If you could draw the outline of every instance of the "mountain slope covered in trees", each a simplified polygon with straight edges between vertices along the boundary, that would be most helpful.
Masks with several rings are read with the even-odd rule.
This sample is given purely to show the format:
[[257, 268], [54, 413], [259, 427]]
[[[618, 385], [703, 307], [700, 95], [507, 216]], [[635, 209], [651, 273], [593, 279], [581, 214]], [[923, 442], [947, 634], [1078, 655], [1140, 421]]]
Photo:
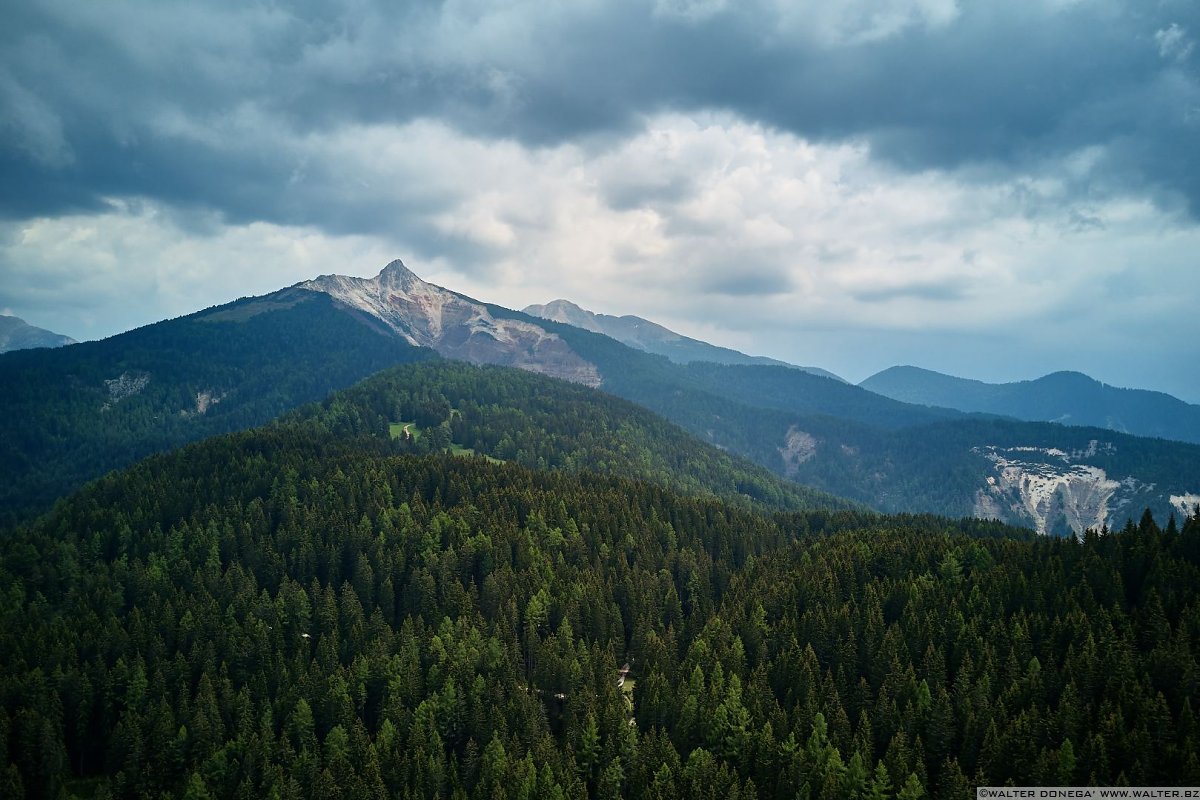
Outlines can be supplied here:
[[1149, 507], [1160, 520], [1174, 513], [1182, 517], [1200, 500], [1200, 446], [1117, 434], [1106, 430], [1002, 419], [974, 418], [940, 422], [893, 431], [880, 431], [835, 420], [815, 417], [796, 421], [790, 431], [792, 437], [809, 436], [807, 458], [787, 464], [787, 471], [796, 481], [868, 503], [881, 511], [922, 511], [948, 515], [994, 517], [1056, 535], [1080, 535], [1088, 528], [1119, 528]]
[[386, 370], [313, 406], [298, 410], [288, 418], [304, 420], [340, 436], [370, 435], [379, 438], [394, 438], [398, 451], [422, 454], [449, 449], [517, 463], [535, 469], [585, 471], [646, 479], [678, 492], [714, 496], [740, 504], [780, 510], [853, 508], [854, 503], [782, 479], [761, 467], [702, 442], [675, 425], [633, 403], [585, 387], [510, 368], [472, 366], [459, 362], [432, 360]]
[[106, 339], [54, 350], [19, 351], [0, 355], [0, 463], [4, 463], [6, 480], [0, 482], [0, 525], [49, 506], [53, 500], [106, 471], [126, 465], [143, 456], [214, 434], [261, 425], [286, 410], [322, 397], [386, 366], [434, 355], [373, 329], [339, 308], [325, 295], [303, 292], [237, 302], [178, 319], [161, 322]]
[[9, 796], [358, 798], [363, 797], [968, 797], [974, 784], [1193, 784], [1200, 781], [1196, 641], [1200, 641], [1200, 521], [1161, 531], [1150, 517], [1118, 534], [1075, 541], [1039, 538], [984, 522], [820, 512], [768, 515], [638, 481], [452, 456], [397, 455], [388, 440], [327, 427], [329, 418], [309, 417], [205, 441], [102, 478], [0, 544], [0, 795]]

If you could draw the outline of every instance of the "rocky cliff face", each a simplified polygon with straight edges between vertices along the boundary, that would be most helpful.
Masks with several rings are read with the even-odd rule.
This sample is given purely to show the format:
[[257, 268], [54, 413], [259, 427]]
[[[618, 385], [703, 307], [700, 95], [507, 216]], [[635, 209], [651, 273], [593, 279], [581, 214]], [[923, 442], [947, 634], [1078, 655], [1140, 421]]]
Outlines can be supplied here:
[[472, 362], [516, 367], [594, 387], [602, 383], [597, 367], [579, 356], [559, 337], [530, 322], [493, 316], [485, 305], [422, 280], [398, 260], [388, 264], [374, 279], [329, 275], [298, 284], [295, 288], [326, 293], [342, 304], [379, 321], [411, 344], [428, 347], [448, 357]]
[[885, 512], [932, 512], [952, 516], [970, 515], [1031, 528], [1041, 535], [1081, 537], [1087, 530], [1119, 529], [1149, 508], [1161, 525], [1173, 511], [1178, 520], [1192, 514], [1200, 500], [1195, 481], [1200, 449], [1192, 445], [1111, 434], [1112, 439], [1073, 434], [1062, 426], [967, 419], [891, 432], [867, 430], [814, 417], [788, 427], [774, 448], [779, 457], [768, 464], [783, 476], [864, 502]]
[[1054, 448], [989, 446], [975, 449], [994, 465], [994, 474], [986, 476], [986, 485], [977, 491], [974, 512], [975, 516], [1028, 525], [1041, 534], [1082, 536], [1085, 530], [1120, 527], [1128, 517], [1136, 517], [1144, 506], [1161, 505], [1163, 500], [1153, 484], [1144, 484], [1132, 476], [1117, 480], [1100, 467], [1087, 463], [1090, 458], [1111, 445], [1093, 440], [1087, 449], [1069, 453]]
[[1194, 514], [1200, 507], [1200, 494], [1194, 493], [1187, 493], [1178, 495], [1170, 495], [1169, 501], [1173, 509], [1181, 518], [1185, 518]]

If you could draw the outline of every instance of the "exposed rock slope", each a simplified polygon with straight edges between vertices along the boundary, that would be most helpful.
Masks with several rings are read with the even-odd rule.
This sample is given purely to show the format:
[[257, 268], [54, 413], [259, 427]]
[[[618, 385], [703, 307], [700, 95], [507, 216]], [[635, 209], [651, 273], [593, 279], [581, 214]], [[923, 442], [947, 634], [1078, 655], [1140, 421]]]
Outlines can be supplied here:
[[1116, 512], [1123, 510], [1129, 515], [1129, 496], [1140, 487], [1133, 479], [1122, 482], [1111, 479], [1102, 468], [1082, 463], [1072, 463], [1071, 456], [1059, 450], [1029, 447], [1001, 448], [991, 446], [983, 449], [984, 454], [995, 466], [996, 474], [987, 477], [987, 488], [979, 490], [974, 516], [1004, 520], [1019, 520], [1031, 525], [1038, 533], [1072, 533], [1078, 536], [1088, 529], [1098, 530], [1105, 526], [1119, 525]]
[[466, 361], [516, 367], [594, 387], [602, 382], [596, 366], [581, 358], [558, 336], [529, 321], [494, 316], [485, 304], [424, 281], [397, 260], [390, 263], [374, 278], [328, 275], [298, 284], [296, 288], [326, 293], [342, 304], [380, 321], [411, 344], [430, 348], [445, 356]]

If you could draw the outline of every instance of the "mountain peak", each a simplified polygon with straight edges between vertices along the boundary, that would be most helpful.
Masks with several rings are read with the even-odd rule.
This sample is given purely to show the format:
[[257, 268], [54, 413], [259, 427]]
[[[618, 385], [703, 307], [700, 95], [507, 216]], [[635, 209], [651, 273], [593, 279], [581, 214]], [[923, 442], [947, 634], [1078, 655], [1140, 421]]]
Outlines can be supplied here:
[[556, 299], [544, 305], [529, 305], [522, 310], [524, 314], [570, 325], [594, 332], [609, 335], [599, 323], [599, 316], [566, 299]]
[[1031, 382], [1041, 382], [1054, 385], [1085, 387], [1089, 388], [1101, 385], [1101, 382], [1081, 372], [1068, 370], [1064, 370], [1048, 374]]
[[574, 303], [568, 300], [560, 298], [552, 301], [541, 308], [548, 312], [566, 312], [591, 313]]
[[51, 347], [58, 347], [77, 343], [74, 339], [51, 331], [34, 326], [15, 316], [0, 314], [0, 353], [12, 350]]
[[663, 356], [676, 363], [688, 363], [697, 361], [736, 365], [763, 365], [792, 367], [814, 374], [844, 382], [842, 378], [819, 368], [799, 367], [766, 357], [750, 356], [735, 350], [710, 344], [675, 332], [657, 323], [633, 315], [615, 316], [591, 312], [566, 299], [556, 299], [544, 305], [529, 305], [523, 309], [523, 313], [605, 335], [636, 349]]
[[403, 262], [401, 259], [395, 259], [383, 267], [380, 272], [378, 277], [389, 276], [408, 276], [417, 277]]
[[395, 259], [383, 267], [374, 280], [380, 285], [387, 287], [396, 287], [407, 289], [415, 285], [424, 285], [425, 281], [413, 272], [399, 259]]

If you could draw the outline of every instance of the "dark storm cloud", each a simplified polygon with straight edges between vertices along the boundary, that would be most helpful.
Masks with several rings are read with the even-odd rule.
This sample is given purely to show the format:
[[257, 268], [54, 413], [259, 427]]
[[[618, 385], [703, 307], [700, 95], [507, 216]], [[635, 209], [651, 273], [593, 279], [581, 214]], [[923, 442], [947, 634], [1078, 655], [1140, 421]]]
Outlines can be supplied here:
[[[230, 220], [309, 224], [330, 232], [392, 233], [407, 224], [417, 243], [431, 253], [454, 244], [420, 224], [422, 216], [453, 205], [455, 197], [424, 195], [406, 186], [366, 187], [357, 194], [339, 183], [336, 164], [308, 164], [303, 186], [295, 184], [297, 154], [279, 143], [346, 127], [436, 119], [473, 136], [513, 138], [533, 147], [575, 141], [598, 148], [655, 112], [721, 109], [812, 139], [868, 141], [876, 154], [903, 168], [1034, 170], [1088, 146], [1102, 154], [1075, 190], [1083, 194], [1135, 190], [1200, 214], [1200, 83], [1192, 37], [1200, 33], [1200, 11], [1195, 3], [964, 3], [952, 19], [928, 24], [918, 18], [876, 37], [852, 26], [827, 30], [785, 18], [769, 3], [742, 3], [711, 13], [662, 14], [644, 3], [612, 2], [574, 8], [533, 3], [499, 10], [427, 3], [319, 3], [297, 6], [135, 3], [85, 6], [48, 1], [8, 10], [0, 44], [0, 212], [12, 219], [100, 207], [105, 196], [139, 196], [218, 210]], [[678, 186], [615, 186], [608, 200], [621, 208], [654, 201]], [[230, 130], [227, 121], [249, 109], [259, 123]]]
[[794, 289], [794, 283], [791, 277], [784, 269], [767, 264], [749, 264], [742, 262], [734, 262], [729, 264], [713, 265], [694, 270], [694, 274], [697, 279], [697, 288], [705, 293], [730, 296], [761, 296], [781, 294]]
[[850, 295], [859, 301], [881, 303], [898, 299], [909, 298], [922, 300], [947, 302], [960, 300], [967, 295], [968, 287], [962, 279], [951, 278], [941, 282], [912, 283], [893, 287], [874, 287], [849, 291]]

